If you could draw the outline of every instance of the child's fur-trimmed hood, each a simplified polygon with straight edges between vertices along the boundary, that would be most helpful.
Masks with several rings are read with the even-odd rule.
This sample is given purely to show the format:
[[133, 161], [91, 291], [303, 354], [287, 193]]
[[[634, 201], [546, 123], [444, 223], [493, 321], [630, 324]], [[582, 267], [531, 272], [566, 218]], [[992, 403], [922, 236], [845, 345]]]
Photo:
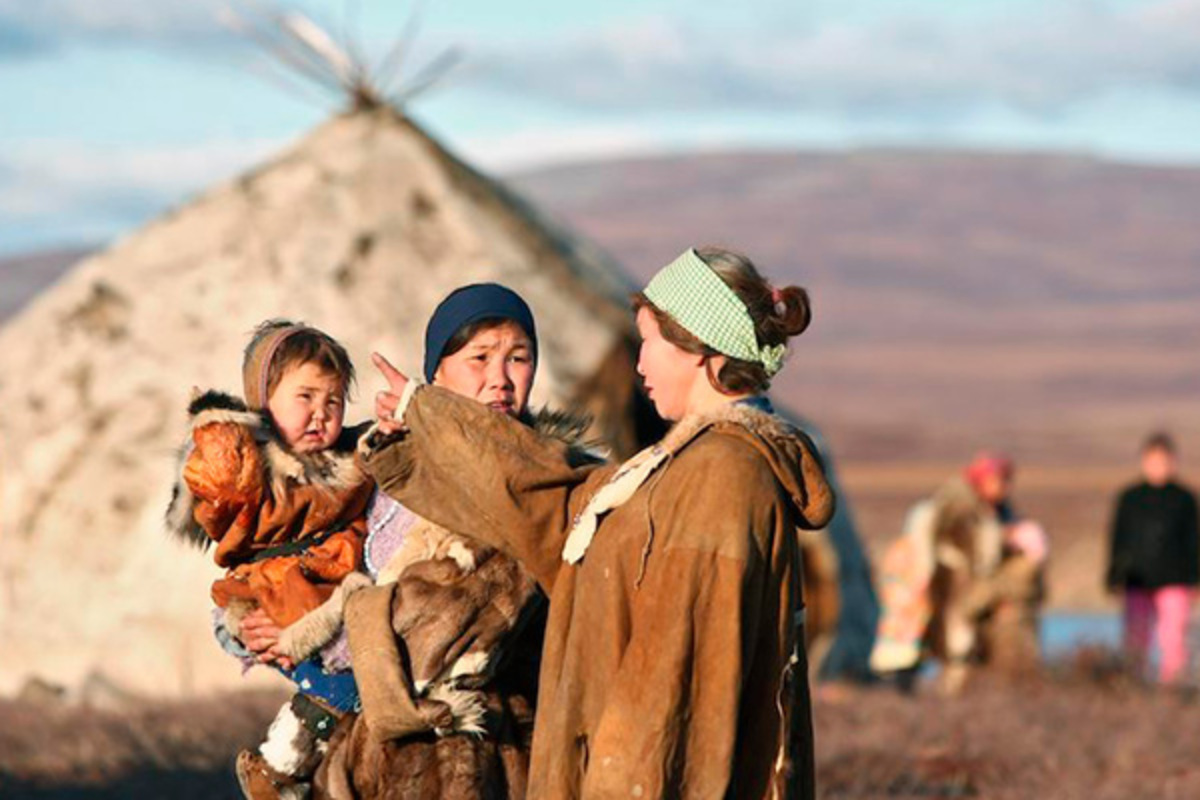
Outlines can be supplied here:
[[209, 390], [194, 397], [188, 407], [189, 424], [187, 438], [179, 452], [177, 474], [165, 520], [168, 532], [185, 542], [206, 550], [213, 541], [196, 522], [194, 516], [195, 499], [182, 477], [182, 470], [193, 447], [193, 433], [207, 425], [217, 423], [231, 423], [245, 427], [262, 449], [265, 473], [263, 483], [276, 497], [281, 495], [287, 482], [326, 488], [332, 492], [345, 490], [362, 481], [363, 476], [354, 459], [354, 448], [360, 434], [366, 429], [366, 425], [344, 427], [337, 441], [328, 449], [317, 453], [302, 454], [292, 451], [281, 439], [267, 411], [250, 410], [240, 398], [217, 390]]

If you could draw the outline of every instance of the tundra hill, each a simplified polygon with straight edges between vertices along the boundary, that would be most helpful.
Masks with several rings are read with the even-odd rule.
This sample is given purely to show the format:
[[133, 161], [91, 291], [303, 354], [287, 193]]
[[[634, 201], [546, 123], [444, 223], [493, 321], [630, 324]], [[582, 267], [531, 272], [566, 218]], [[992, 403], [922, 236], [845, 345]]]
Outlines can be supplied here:
[[84, 249], [60, 249], [0, 258], [0, 324], [59, 278], [72, 266], [89, 252]]

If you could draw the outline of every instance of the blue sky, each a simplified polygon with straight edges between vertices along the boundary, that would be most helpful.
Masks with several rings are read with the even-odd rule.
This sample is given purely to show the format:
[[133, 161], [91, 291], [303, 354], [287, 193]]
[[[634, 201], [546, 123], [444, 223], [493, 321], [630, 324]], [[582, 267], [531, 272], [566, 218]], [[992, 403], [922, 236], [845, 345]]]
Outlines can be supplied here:
[[[564, 160], [734, 147], [841, 148], [902, 145], [1086, 152], [1111, 158], [1168, 163], [1200, 162], [1200, 0], [824, 0], [706, 4], [673, 0], [610, 0], [594, 3], [535, 0], [428, 0], [412, 56], [404, 62], [409, 72], [450, 44], [463, 48], [467, 61], [442, 88], [416, 101], [412, 111], [453, 148], [484, 167], [501, 173]], [[228, 177], [295, 139], [339, 107], [335, 98], [283, 89], [269, 78], [270, 60], [219, 21], [223, 0], [0, 0], [0, 255], [62, 244], [103, 242], [221, 178]], [[366, 52], [379, 59], [402, 29], [415, 5], [381, 0], [288, 0], [281, 7], [304, 11], [333, 30], [356, 29]]]

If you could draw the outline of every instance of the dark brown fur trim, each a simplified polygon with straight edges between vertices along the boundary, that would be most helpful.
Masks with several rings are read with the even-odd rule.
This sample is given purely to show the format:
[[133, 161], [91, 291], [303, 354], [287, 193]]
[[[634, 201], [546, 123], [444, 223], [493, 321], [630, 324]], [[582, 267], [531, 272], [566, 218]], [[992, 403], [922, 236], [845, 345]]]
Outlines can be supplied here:
[[582, 466], [606, 461], [608, 454], [606, 446], [600, 440], [585, 438], [593, 422], [591, 416], [574, 411], [565, 411], [541, 409], [536, 412], [522, 415], [522, 421], [542, 435], [558, 440], [568, 446], [571, 461], [574, 466]]
[[247, 406], [241, 399], [229, 394], [215, 390], [208, 390], [190, 401], [187, 411], [189, 416], [194, 417], [207, 410], [218, 409], [244, 412], [248, 410]]

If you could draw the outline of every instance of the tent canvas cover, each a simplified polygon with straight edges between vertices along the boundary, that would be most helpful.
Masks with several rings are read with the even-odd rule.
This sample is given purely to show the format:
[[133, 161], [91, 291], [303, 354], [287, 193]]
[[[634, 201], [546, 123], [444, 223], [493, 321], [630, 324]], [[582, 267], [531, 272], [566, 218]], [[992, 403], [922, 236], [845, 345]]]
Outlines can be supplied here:
[[[596, 416], [596, 431], [624, 455], [652, 433], [656, 421], [637, 392], [628, 279], [598, 249], [564, 232], [514, 195], [453, 157], [408, 117], [387, 106], [335, 116], [276, 159], [199, 197], [80, 264], [0, 329], [0, 519], [0, 694], [10, 694], [32, 676], [73, 687], [94, 673], [149, 694], [179, 694], [243, 684], [230, 660], [214, 646], [208, 623], [212, 558], [165, 537], [161, 520], [177, 470], [175, 453], [184, 436], [186, 404], [193, 386], [240, 392], [240, 353], [249, 333], [261, 320], [285, 315], [318, 326], [344, 342], [360, 371], [360, 396], [369, 400], [378, 385], [367, 355], [377, 349], [415, 375], [420, 364], [424, 323], [441, 297], [466, 282], [499, 281], [526, 297], [539, 321], [541, 345], [533, 405], [580, 406]], [[361, 399], [347, 412], [350, 423], [366, 417], [369, 406]]]

